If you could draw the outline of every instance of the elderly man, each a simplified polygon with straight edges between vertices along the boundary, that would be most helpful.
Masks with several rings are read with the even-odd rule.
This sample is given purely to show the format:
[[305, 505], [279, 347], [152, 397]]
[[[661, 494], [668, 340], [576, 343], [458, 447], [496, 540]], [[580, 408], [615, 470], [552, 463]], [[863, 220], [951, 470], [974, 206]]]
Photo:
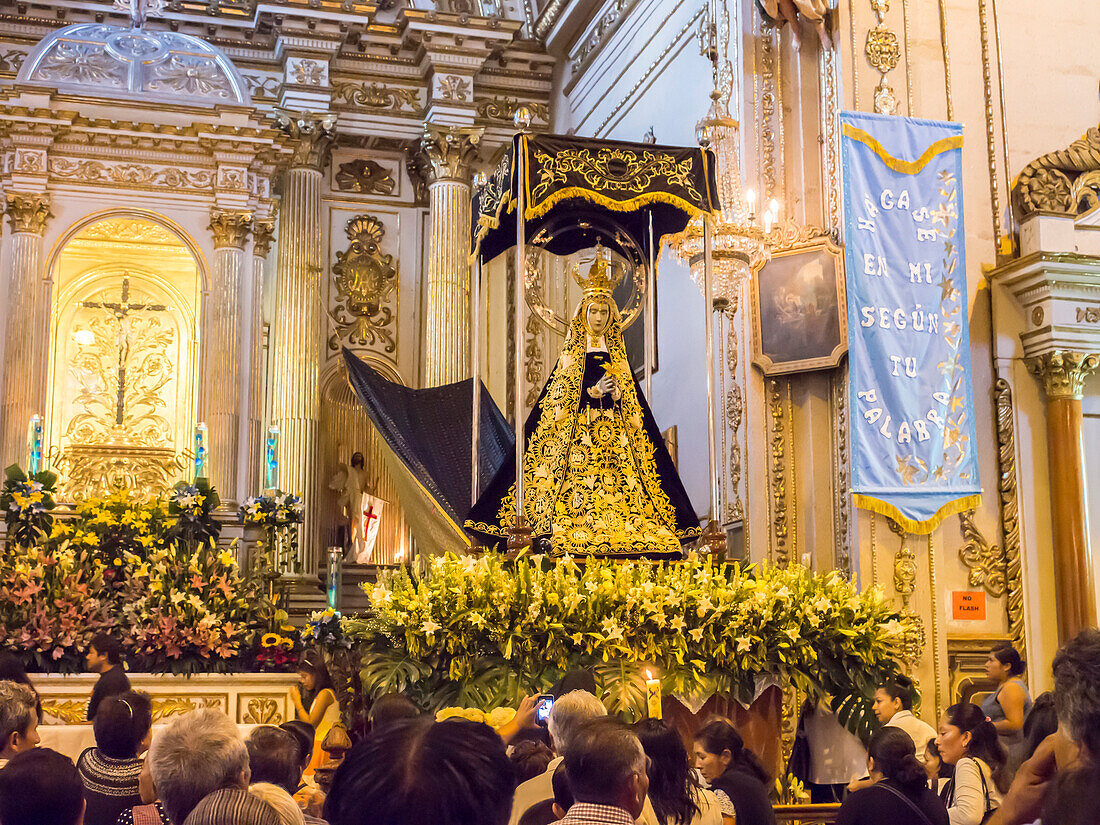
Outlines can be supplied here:
[[[545, 772], [519, 785], [516, 789], [511, 818], [509, 825], [517, 825], [524, 814], [535, 805], [554, 799], [553, 780], [554, 773], [569, 751], [573, 736], [580, 727], [595, 719], [606, 717], [607, 711], [601, 701], [588, 690], [574, 690], [563, 695], [555, 701], [547, 720], [547, 724], [552, 746], [558, 756], [549, 763]], [[639, 820], [644, 825], [658, 825], [651, 806], [647, 801]]]
[[250, 779], [249, 757], [247, 748], [235, 724], [220, 710], [200, 709], [176, 718], [154, 737], [149, 753], [151, 775], [163, 807], [172, 825], [183, 825], [188, 816], [204, 797], [216, 790], [224, 788], [237, 788], [247, 790]]
[[[255, 728], [246, 740], [251, 774], [251, 784], [268, 783], [282, 788], [293, 797], [301, 788], [303, 769], [299, 744], [293, 733], [283, 728], [265, 725]], [[302, 810], [306, 825], [322, 825], [324, 821]]]
[[1055, 656], [1052, 667], [1054, 680], [1053, 696], [1059, 722], [1059, 730], [1044, 740], [1031, 758], [1021, 766], [1004, 801], [989, 821], [991, 825], [1021, 825], [1039, 819], [1045, 795], [1059, 775], [1078, 765], [1095, 768], [1100, 764], [1100, 630], [1086, 629], [1065, 644]]
[[32, 749], [41, 742], [38, 732], [37, 697], [32, 689], [26, 685], [5, 680], [0, 682], [0, 768], [18, 753]]
[[554, 797], [552, 781], [555, 769], [562, 762], [572, 736], [576, 729], [590, 720], [606, 716], [606, 708], [596, 696], [585, 690], [575, 690], [563, 695], [555, 701], [547, 719], [547, 724], [552, 746], [558, 756], [550, 762], [545, 772], [522, 783], [517, 787], [514, 799], [510, 825], [518, 825], [519, 820], [528, 809]]
[[632, 825], [645, 808], [649, 784], [645, 752], [637, 736], [618, 720], [604, 719], [593, 720], [582, 725], [573, 733], [564, 763], [574, 801], [561, 821], [567, 825]]

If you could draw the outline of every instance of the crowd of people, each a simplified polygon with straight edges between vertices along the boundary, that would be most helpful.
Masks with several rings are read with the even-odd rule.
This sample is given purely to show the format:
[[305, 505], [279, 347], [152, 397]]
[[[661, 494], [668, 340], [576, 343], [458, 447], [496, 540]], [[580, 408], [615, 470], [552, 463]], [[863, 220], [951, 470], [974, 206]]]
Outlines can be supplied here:
[[[319, 661], [307, 658], [295, 703], [300, 720], [251, 728], [246, 737], [230, 718], [217, 709], [196, 709], [153, 731], [151, 699], [115, 678], [100, 691], [92, 720], [95, 743], [74, 761], [39, 744], [40, 700], [25, 674], [5, 660], [0, 666], [0, 825], [443, 825], [634, 825], [773, 825], [772, 778], [729, 721], [715, 717], [694, 733], [690, 752], [678, 730], [657, 718], [630, 725], [609, 714], [586, 673], [564, 680], [544, 726], [537, 723], [537, 696], [523, 700], [512, 722], [498, 730], [459, 717], [437, 722], [399, 694], [382, 697], [372, 704], [367, 732], [350, 748], [323, 792], [309, 775], [318, 766], [317, 733], [336, 702], [320, 696], [331, 689]], [[913, 686], [905, 679], [879, 687], [873, 708], [882, 724], [867, 744], [867, 777], [852, 781], [836, 814], [838, 825], [1077, 825], [1095, 820], [1100, 802], [1100, 631], [1089, 629], [1064, 645], [1053, 662], [1054, 691], [1032, 701], [1018, 677], [1023, 667], [1015, 650], [995, 650], [987, 667], [998, 688], [982, 707], [965, 702], [949, 706], [935, 731], [912, 714]], [[107, 641], [96, 650], [99, 673], [118, 667]]]

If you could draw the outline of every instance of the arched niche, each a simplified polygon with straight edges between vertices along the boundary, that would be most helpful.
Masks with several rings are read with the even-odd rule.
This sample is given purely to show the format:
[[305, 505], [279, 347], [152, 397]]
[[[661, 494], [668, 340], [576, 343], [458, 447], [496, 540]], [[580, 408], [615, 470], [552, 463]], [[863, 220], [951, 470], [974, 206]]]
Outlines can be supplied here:
[[[341, 359], [336, 366], [328, 370], [322, 378], [322, 395], [318, 465], [320, 480], [320, 511], [319, 526], [322, 546], [333, 545], [337, 532], [339, 491], [329, 487], [338, 476], [341, 462], [348, 462], [355, 451], [364, 453], [364, 465], [370, 484], [368, 491], [384, 501], [375, 548], [371, 560], [371, 564], [391, 564], [412, 558], [413, 540], [391, 476], [387, 467], [382, 440], [350, 385]], [[403, 380], [390, 363], [367, 354], [364, 359], [388, 379], [403, 384]]]
[[121, 485], [146, 498], [167, 491], [178, 479], [189, 477], [199, 388], [200, 332], [203, 272], [192, 241], [169, 220], [147, 213], [129, 212], [100, 215], [83, 220], [63, 236], [48, 264], [52, 287], [47, 442], [51, 465], [60, 472], [62, 496], [68, 500], [107, 493]]

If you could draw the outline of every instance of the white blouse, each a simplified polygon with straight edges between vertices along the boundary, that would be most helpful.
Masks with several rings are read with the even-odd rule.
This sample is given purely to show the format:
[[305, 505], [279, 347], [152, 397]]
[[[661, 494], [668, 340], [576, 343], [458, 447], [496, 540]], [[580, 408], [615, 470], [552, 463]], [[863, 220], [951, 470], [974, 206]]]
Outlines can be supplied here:
[[997, 809], [1002, 801], [1002, 796], [993, 779], [991, 769], [984, 761], [965, 756], [956, 763], [954, 779], [954, 788], [951, 798], [947, 800], [950, 825], [980, 825], [987, 811]]

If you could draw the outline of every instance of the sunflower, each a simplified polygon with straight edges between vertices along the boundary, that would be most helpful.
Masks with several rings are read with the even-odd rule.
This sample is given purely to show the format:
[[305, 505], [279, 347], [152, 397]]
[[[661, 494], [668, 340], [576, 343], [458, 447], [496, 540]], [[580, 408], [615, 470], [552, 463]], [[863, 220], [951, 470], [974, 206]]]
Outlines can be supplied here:
[[281, 643], [282, 639], [277, 633], [265, 633], [261, 639], [261, 645], [264, 647], [276, 647]]

